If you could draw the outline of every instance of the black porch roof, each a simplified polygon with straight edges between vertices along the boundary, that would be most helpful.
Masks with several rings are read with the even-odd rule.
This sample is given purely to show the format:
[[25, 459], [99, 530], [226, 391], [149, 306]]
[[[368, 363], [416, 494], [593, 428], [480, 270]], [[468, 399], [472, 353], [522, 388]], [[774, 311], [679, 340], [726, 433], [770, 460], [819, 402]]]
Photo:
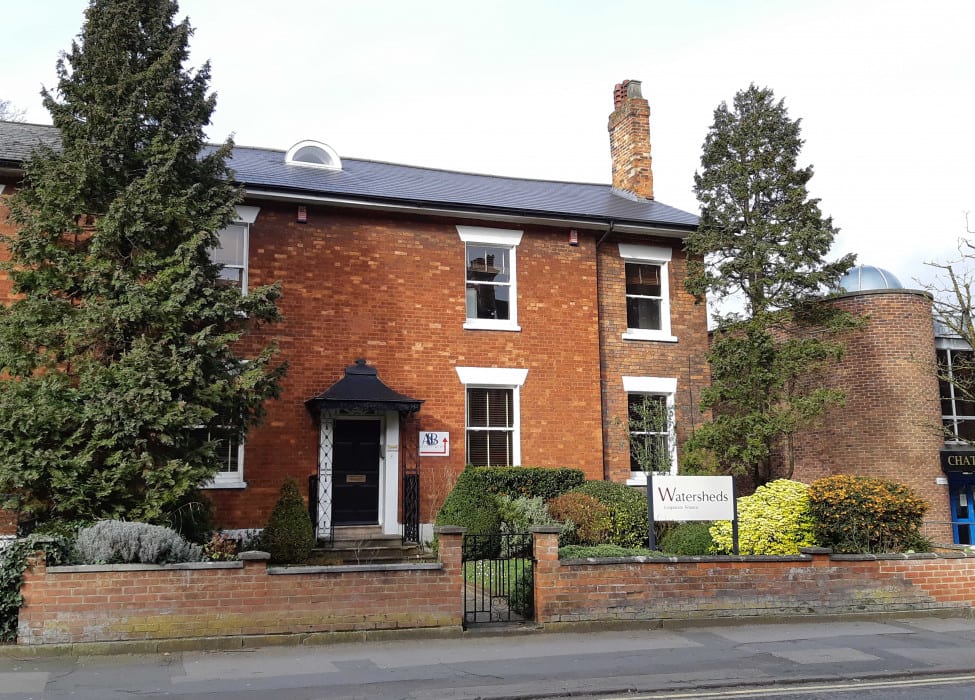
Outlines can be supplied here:
[[357, 359], [354, 365], [346, 367], [344, 377], [332, 385], [323, 393], [305, 402], [306, 406], [311, 412], [352, 410], [359, 411], [381, 411], [418, 412], [423, 401], [409, 397], [391, 389], [379, 379], [376, 368], [368, 366], [365, 359]]

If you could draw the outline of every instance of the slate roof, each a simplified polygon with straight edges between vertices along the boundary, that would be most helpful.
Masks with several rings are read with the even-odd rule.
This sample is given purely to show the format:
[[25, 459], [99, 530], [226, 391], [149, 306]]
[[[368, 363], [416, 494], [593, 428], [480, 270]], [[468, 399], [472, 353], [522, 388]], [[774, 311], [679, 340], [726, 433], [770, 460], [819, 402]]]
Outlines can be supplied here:
[[0, 161], [18, 165], [30, 157], [30, 153], [41, 144], [57, 147], [60, 145], [60, 136], [53, 126], [0, 121]]
[[[690, 230], [698, 224], [698, 216], [655, 201], [641, 199], [603, 184], [588, 184], [484, 175], [342, 157], [342, 171], [285, 164], [285, 150], [236, 146], [229, 163], [237, 180], [251, 190], [265, 190], [300, 196], [332, 197], [366, 202], [404, 205], [518, 216], [566, 219]], [[56, 144], [60, 141], [52, 126], [0, 122], [0, 161], [24, 161], [36, 143]]]

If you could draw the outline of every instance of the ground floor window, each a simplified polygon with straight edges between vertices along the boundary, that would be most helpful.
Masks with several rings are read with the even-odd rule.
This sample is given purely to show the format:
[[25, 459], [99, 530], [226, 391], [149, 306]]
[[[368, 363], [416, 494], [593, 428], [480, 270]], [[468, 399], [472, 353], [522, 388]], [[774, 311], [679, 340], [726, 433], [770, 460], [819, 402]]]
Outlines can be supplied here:
[[675, 426], [675, 399], [677, 388], [677, 378], [642, 376], [623, 376], [622, 381], [625, 394], [627, 411], [624, 425], [629, 439], [630, 478], [627, 483], [631, 485], [644, 485], [646, 481], [646, 467], [657, 473], [677, 474], [677, 452]]
[[521, 464], [520, 437], [520, 390], [528, 375], [528, 369], [512, 368], [456, 367], [458, 377], [465, 388], [465, 431], [466, 463], [477, 466], [512, 466]]
[[666, 394], [628, 394], [627, 398], [631, 472], [645, 472], [649, 469], [655, 472], [670, 472], [672, 449], [671, 443], [672, 421]]
[[466, 448], [467, 461], [471, 464], [479, 466], [510, 466], [514, 464], [514, 439], [515, 435], [514, 414], [514, 390], [507, 388], [494, 388], [468, 387], [467, 393]]
[[200, 432], [206, 434], [200, 436], [215, 444], [215, 454], [219, 465], [218, 470], [209, 486], [218, 488], [222, 486], [243, 486], [244, 444], [237, 437], [220, 431], [200, 428]]

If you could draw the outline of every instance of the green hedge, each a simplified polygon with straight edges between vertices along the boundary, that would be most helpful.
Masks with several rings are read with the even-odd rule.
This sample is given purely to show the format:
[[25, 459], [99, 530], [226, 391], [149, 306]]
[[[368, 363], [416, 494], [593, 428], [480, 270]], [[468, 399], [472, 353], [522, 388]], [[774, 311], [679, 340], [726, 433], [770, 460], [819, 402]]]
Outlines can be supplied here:
[[585, 481], [585, 475], [581, 470], [569, 468], [517, 467], [476, 467], [468, 466], [463, 474], [470, 474], [484, 490], [492, 494], [508, 496], [512, 498], [523, 497], [536, 497], [548, 500], [560, 494], [582, 485]]
[[659, 540], [661, 550], [666, 553], [681, 556], [697, 556], [706, 555], [714, 551], [714, 546], [710, 532], [710, 522], [683, 522], [672, 528]]
[[584, 493], [594, 497], [607, 506], [610, 512], [611, 530], [609, 537], [609, 543], [624, 547], [643, 547], [649, 543], [649, 527], [647, 499], [644, 494], [631, 487], [619, 483], [603, 481], [587, 481], [581, 486], [572, 490], [572, 492]]

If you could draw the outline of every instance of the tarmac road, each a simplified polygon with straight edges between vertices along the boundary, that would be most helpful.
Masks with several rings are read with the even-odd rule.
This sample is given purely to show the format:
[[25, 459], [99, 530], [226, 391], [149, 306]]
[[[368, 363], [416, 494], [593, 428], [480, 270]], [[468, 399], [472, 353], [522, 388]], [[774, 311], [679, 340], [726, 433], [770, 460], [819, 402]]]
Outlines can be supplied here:
[[[629, 698], [658, 691], [680, 692], [682, 698], [709, 697], [966, 698], [975, 697], [975, 619], [968, 617], [894, 616], [877, 619], [794, 620], [771, 624], [707, 624], [659, 629], [636, 626], [629, 629], [562, 633], [530, 631], [492, 635], [469, 633], [454, 639], [417, 638], [310, 646], [286, 646], [144, 655], [78, 656], [69, 652], [47, 657], [8, 647], [0, 652], [0, 700], [59, 698], [110, 700], [118, 698], [272, 698], [276, 700], [455, 700], [597, 696]], [[952, 674], [969, 677], [968, 683], [910, 687], [907, 683]], [[800, 683], [846, 685], [848, 690], [795, 695]], [[865, 682], [881, 683], [892, 679], [902, 685], [871, 688]], [[757, 692], [770, 686], [777, 696]]]

